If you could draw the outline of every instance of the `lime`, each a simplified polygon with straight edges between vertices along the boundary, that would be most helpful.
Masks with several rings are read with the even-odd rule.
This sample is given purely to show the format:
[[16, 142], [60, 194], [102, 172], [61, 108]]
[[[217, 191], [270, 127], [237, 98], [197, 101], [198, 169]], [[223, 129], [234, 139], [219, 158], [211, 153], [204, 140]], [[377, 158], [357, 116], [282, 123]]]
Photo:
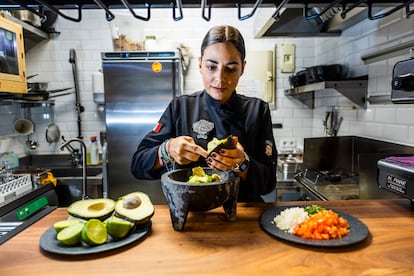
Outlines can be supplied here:
[[80, 221], [76, 220], [64, 220], [56, 222], [53, 226], [55, 231], [58, 233], [62, 230], [66, 228], [75, 224], [81, 223]]
[[107, 232], [112, 237], [115, 239], [120, 239], [126, 236], [130, 231], [134, 225], [134, 223], [125, 220], [117, 217], [112, 216], [105, 221]]
[[86, 222], [85, 226], [82, 231], [81, 236], [82, 240], [88, 244], [91, 245], [99, 245], [105, 243], [107, 239], [107, 232], [105, 224], [101, 221], [97, 219], [91, 219]]
[[72, 246], [77, 244], [80, 242], [81, 238], [81, 234], [84, 227], [84, 223], [77, 223], [75, 224], [67, 227], [60, 231], [57, 235], [57, 240], [61, 242], [63, 244]]

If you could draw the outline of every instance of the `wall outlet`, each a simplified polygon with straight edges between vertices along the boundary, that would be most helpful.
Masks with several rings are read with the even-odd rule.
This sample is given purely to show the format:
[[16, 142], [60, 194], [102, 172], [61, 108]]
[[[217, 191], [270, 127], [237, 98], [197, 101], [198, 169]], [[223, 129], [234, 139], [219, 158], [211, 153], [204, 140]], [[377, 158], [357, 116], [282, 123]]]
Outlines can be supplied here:
[[278, 150], [281, 151], [292, 151], [296, 148], [297, 144], [297, 143], [296, 139], [286, 138], [282, 139], [281, 138], [280, 144]]

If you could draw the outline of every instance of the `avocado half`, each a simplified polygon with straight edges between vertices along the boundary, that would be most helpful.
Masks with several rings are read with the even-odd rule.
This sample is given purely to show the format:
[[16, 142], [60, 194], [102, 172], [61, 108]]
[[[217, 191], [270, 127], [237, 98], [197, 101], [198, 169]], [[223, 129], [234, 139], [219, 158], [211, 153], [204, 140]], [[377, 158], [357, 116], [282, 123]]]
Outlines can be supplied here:
[[223, 139], [217, 139], [215, 136], [207, 145], [207, 151], [209, 155], [214, 152], [218, 152], [221, 149], [233, 149], [237, 146], [234, 143], [232, 134]]
[[76, 201], [71, 204], [67, 209], [68, 213], [74, 217], [81, 218], [87, 220], [94, 218], [100, 220], [104, 220], [112, 215], [115, 209], [115, 201], [111, 199], [107, 198], [99, 198], [97, 199], [88, 199]]
[[154, 207], [148, 195], [142, 192], [133, 192], [122, 197], [117, 200], [115, 207], [115, 216], [128, 220], [137, 224], [142, 224], [148, 222], [154, 214]]

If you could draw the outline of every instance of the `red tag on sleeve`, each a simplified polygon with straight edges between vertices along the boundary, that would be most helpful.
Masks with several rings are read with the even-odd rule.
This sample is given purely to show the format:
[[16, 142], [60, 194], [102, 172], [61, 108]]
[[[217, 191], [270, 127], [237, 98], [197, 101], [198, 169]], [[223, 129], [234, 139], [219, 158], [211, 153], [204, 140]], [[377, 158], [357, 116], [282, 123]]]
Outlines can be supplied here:
[[157, 133], [161, 130], [162, 126], [163, 126], [162, 123], [157, 123], [153, 129], [154, 132]]

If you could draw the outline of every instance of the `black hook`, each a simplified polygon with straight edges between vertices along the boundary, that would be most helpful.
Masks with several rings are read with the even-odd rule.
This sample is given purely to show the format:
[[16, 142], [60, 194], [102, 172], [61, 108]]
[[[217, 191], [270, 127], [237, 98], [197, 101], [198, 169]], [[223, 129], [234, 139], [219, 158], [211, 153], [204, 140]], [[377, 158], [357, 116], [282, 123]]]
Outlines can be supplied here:
[[144, 17], [136, 14], [133, 9], [129, 2], [126, 0], [121, 0], [125, 7], [127, 7], [135, 18], [145, 21], [149, 21], [150, 19], [150, 7], [151, 5], [147, 3], [145, 3], [145, 5], [147, 8], [147, 17]]
[[208, 0], [202, 0], [201, 3], [202, 14], [202, 18], [206, 20], [206, 21], [210, 21], [211, 17], [211, 5], [212, 4], [208, 5], [208, 15], [206, 16], [205, 12], [207, 1]]
[[346, 5], [343, 5], [343, 8], [341, 14], [340, 14], [342, 19], [345, 19], [346, 18], [346, 14], [355, 8], [359, 6], [363, 3], [367, 1], [368, 0], [360, 0], [358, 1], [347, 8], [346, 9]]
[[272, 16], [273, 19], [278, 20], [280, 17], [280, 10], [290, 1], [288, 0], [283, 0], [276, 9], [276, 10]]
[[[173, 11], [173, 19], [176, 21], [182, 20], [183, 18], [182, 5], [182, 1], [180, 0], [176, 0], [175, 2], [171, 2], [172, 7]], [[178, 9], [179, 13], [178, 17], [176, 14], [176, 9]]]
[[406, 16], [407, 20], [410, 16], [410, 15], [414, 13], [414, 10], [411, 10], [410, 12], [410, 5], [408, 5], [410, 4], [406, 5]]
[[371, 0], [368, 4], [368, 18], [371, 20], [375, 20], [383, 18], [390, 15], [404, 7], [406, 8], [407, 13], [408, 17], [412, 12], [409, 12], [409, 7], [408, 7], [414, 0], [409, 0], [411, 1], [407, 1], [397, 6], [386, 12], [373, 16], [372, 14], [372, 10], [374, 2], [371, 2]]
[[106, 14], [106, 20], [108, 21], [112, 21], [115, 17], [115, 16], [104, 3], [101, 2], [103, 1], [98, 0], [94, 0], [95, 3], [101, 8], [105, 10]]
[[321, 16], [332, 8], [339, 4], [339, 3], [344, 0], [335, 0], [335, 1], [331, 3], [326, 7], [324, 7], [324, 10], [318, 14], [310, 15], [308, 13], [308, 3], [305, 4], [304, 13], [305, 19], [309, 20], [312, 19], [316, 18]]
[[78, 16], [77, 18], [71, 17], [62, 13], [57, 8], [42, 0], [35, 0], [35, 1], [44, 6], [45, 6], [53, 12], [61, 16], [66, 19], [76, 22], [80, 22], [81, 20], [81, 5], [74, 5], [77, 7], [78, 11]]
[[21, 6], [40, 17], [42, 23], [46, 21], [47, 20], [47, 16], [42, 12], [39, 12], [39, 11], [44, 9], [42, 7], [40, 7], [38, 12], [37, 10], [32, 8], [27, 5], [23, 4], [21, 4], [13, 0], [11, 0], [9, 1], [15, 4]]
[[243, 16], [241, 16], [241, 5], [242, 4], [238, 3], [236, 5], [238, 9], [238, 18], [240, 21], [245, 20], [253, 16], [257, 9], [261, 4], [263, 0], [257, 0], [254, 5], [251, 12], [250, 13]]

